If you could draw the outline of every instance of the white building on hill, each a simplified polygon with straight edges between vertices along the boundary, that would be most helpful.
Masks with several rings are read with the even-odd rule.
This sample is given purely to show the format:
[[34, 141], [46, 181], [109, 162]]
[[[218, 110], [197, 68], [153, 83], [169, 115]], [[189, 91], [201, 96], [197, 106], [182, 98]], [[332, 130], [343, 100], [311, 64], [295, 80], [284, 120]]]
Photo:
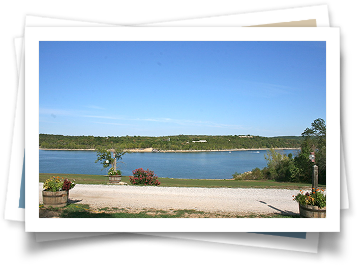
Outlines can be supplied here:
[[205, 143], [208, 141], [206, 140], [200, 140], [196, 141], [191, 141], [194, 143]]

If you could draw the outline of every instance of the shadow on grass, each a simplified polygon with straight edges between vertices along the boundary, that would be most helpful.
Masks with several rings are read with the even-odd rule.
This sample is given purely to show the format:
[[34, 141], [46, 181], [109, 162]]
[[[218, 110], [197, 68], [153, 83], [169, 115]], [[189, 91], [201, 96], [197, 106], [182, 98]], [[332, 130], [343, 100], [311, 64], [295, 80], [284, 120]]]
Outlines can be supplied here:
[[89, 212], [85, 211], [71, 212], [63, 211], [63, 212], [60, 217], [63, 218], [163, 218], [163, 216], [154, 216], [143, 213], [129, 214], [131, 213], [106, 213], [102, 212], [102, 213]]
[[115, 213], [96, 211], [91, 211], [88, 207], [88, 209], [84, 208], [84, 209], [75, 210], [68, 208], [63, 210], [60, 216], [62, 218], [180, 218], [185, 217], [185, 214], [204, 213], [193, 210], [177, 210], [170, 214], [164, 211], [145, 212], [132, 213], [126, 212], [113, 212]]
[[211, 214], [200, 211], [189, 209], [167, 211], [151, 209], [145, 210], [138, 212], [130, 212], [124, 209], [110, 208], [107, 207], [99, 209], [92, 209], [86, 204], [80, 204], [72, 203], [74, 204], [69, 204], [65, 207], [61, 208], [45, 208], [40, 204], [39, 215], [40, 218], [210, 218], [210, 217], [214, 218], [218, 217], [225, 218], [300, 218], [300, 216], [295, 214], [288, 214], [284, 212], [276, 214], [263, 215], [261, 214], [254, 214], [239, 216], [241, 215], [219, 215]]
[[[271, 205], [270, 205], [263, 201], [259, 201], [260, 203], [265, 204], [270, 208], [275, 209], [273, 210], [279, 211], [278, 215], [284, 216], [288, 216], [294, 218], [300, 218], [300, 215], [294, 212], [290, 211], [282, 210], [275, 207]], [[297, 216], [299, 217], [296, 217]]]
[[185, 213], [178, 212], [173, 215], [167, 214], [163, 211], [156, 211], [153, 215], [153, 213], [144, 212], [132, 213], [124, 211], [124, 212], [117, 211], [113, 212], [107, 207], [100, 209], [92, 209], [86, 204], [79, 204], [73, 203], [66, 206], [67, 207], [60, 208], [40, 209], [40, 217], [49, 218], [57, 217], [60, 218], [175, 218], [180, 217]]

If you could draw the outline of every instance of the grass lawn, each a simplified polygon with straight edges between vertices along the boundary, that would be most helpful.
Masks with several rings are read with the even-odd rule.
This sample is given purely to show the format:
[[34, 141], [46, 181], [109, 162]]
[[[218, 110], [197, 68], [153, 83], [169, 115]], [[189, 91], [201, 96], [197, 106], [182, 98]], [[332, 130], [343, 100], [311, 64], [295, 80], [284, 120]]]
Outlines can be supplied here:
[[166, 210], [168, 211], [152, 209], [137, 210], [122, 208], [111, 208], [107, 207], [98, 209], [90, 208], [90, 206], [86, 204], [70, 204], [62, 208], [44, 208], [42, 204], [39, 207], [39, 218], [51, 218], [55, 217], [64, 218], [300, 218], [299, 215], [264, 214], [255, 214], [243, 215], [219, 213], [212, 213], [187, 209], [179, 210]]
[[[160, 186], [165, 187], [195, 187], [218, 188], [268, 188], [295, 189], [311, 189], [311, 184], [307, 183], [299, 183], [277, 182], [269, 180], [235, 180], [231, 179], [213, 180], [207, 179], [203, 180], [199, 179], [179, 179], [163, 178], [159, 178], [160, 183], [161, 182]], [[71, 179], [75, 179], [76, 184], [108, 184], [108, 178], [101, 175], [68, 174], [44, 173], [39, 173], [39, 181], [43, 182], [47, 179], [53, 176], [57, 176], [66, 178]], [[122, 176], [122, 181], [131, 186], [129, 176]], [[325, 185], [318, 185], [322, 188], [325, 188]]]

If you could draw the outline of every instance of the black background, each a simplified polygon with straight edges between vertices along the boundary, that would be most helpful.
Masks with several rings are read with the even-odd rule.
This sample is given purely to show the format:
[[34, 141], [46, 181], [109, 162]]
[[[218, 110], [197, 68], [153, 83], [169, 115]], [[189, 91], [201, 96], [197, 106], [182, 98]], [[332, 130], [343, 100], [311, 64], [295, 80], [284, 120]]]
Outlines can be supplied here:
[[[352, 78], [345, 88], [341, 82], [341, 120], [350, 198], [350, 210], [341, 211], [341, 233], [320, 233], [319, 255], [312, 254], [250, 247], [147, 236], [129, 233], [40, 243], [35, 243], [35, 233], [25, 233], [24, 223], [18, 222], [3, 221], [3, 211], [1, 218], [1, 227], [3, 243], [1, 250], [3, 257], [9, 256], [11, 261], [16, 261], [21, 263], [33, 261], [42, 262], [58, 261], [63, 262], [131, 262], [189, 262], [232, 262], [236, 263], [247, 262], [255, 264], [257, 262], [302, 263], [314, 263], [327, 262], [333, 256], [341, 261], [351, 262], [354, 254], [356, 233], [352, 224], [352, 215], [354, 211], [353, 198], [354, 179], [351, 175], [352, 159], [352, 146], [348, 144], [354, 133], [353, 125], [355, 112], [352, 92], [356, 89]], [[341, 27], [341, 81], [352, 76], [356, 57], [352, 38], [355, 34], [353, 20], [356, 15], [352, 7], [337, 1], [322, 2], [318, 1], [263, 1], [259, 2], [247, 1], [182, 2], [165, 1], [160, 3], [148, 1], [142, 3], [135, 1], [130, 2], [118, 1], [77, 2], [73, 1], [47, 1], [19, 3], [14, 1], [1, 3], [1, 11], [3, 56], [1, 73], [2, 81], [2, 94], [1, 115], [3, 123], [2, 130], [4, 134], [2, 144], [3, 157], [1, 165], [4, 169], [3, 182], [1, 186], [1, 199], [5, 204], [8, 169], [11, 149], [12, 133], [16, 102], [17, 78], [13, 37], [23, 37], [25, 15], [37, 15], [47, 17], [62, 18], [125, 25], [131, 25], [155, 22], [222, 15], [324, 4], [329, 5], [331, 27]], [[343, 61], [351, 62], [344, 67]], [[329, 194], [333, 197], [333, 186]]]

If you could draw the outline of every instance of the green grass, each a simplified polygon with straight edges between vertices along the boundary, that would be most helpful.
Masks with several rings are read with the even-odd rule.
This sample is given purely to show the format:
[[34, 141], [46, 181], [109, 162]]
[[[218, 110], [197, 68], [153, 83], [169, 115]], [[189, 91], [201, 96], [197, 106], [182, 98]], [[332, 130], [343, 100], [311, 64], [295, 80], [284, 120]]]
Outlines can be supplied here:
[[54, 207], [44, 208], [40, 204], [40, 218], [50, 218], [54, 217], [67, 218], [180, 218], [185, 217], [185, 214], [205, 214], [204, 212], [192, 210], [177, 210], [173, 211], [153, 210], [143, 210], [139, 212], [131, 212], [126, 209], [111, 208], [107, 207], [98, 209], [92, 209], [86, 204], [70, 204], [65, 207], [59, 208], [52, 208]]
[[196, 187], [219, 188], [277, 188], [298, 189], [302, 189], [307, 187], [311, 187], [311, 184], [301, 183], [290, 183], [278, 182], [267, 180], [240, 180], [242, 181], [230, 179], [224, 180], [215, 180], [205, 179], [207, 180], [199, 179], [177, 179], [163, 178], [159, 178], [160, 183], [161, 182], [160, 186], [183, 187]]
[[75, 182], [78, 184], [107, 184], [108, 182], [108, 178], [103, 176], [104, 175], [94, 175], [74, 174], [66, 174], [46, 173], [40, 173], [39, 176], [39, 181], [41, 182], [45, 182], [45, 180], [53, 176], [57, 176], [67, 178], [71, 180], [75, 179]]
[[[202, 179], [179, 179], [163, 178], [159, 178], [161, 188], [162, 187], [195, 187], [218, 188], [275, 188], [288, 189], [311, 189], [311, 184], [307, 183], [300, 183], [278, 182], [273, 181], [269, 180], [244, 180], [222, 179], [218, 180]], [[39, 181], [43, 182], [47, 179], [53, 176], [57, 176], [71, 179], [75, 179], [76, 184], [108, 184], [108, 178], [103, 175], [95, 175], [73, 174], [39, 173]], [[122, 176], [122, 181], [131, 186], [129, 176]], [[325, 188], [325, 185], [318, 185], [322, 188]]]
[[39, 214], [40, 218], [54, 218], [52, 217], [61, 218], [300, 218], [299, 215], [266, 214], [257, 214], [239, 215], [235, 214], [213, 213], [188, 209], [176, 210], [167, 210], [169, 211], [161, 210], [149, 209], [137, 211], [123, 208], [122, 209], [105, 207], [106, 208], [96, 209], [91, 208], [86, 204], [70, 204], [65, 207], [59, 208], [43, 208], [42, 204], [39, 207]]

